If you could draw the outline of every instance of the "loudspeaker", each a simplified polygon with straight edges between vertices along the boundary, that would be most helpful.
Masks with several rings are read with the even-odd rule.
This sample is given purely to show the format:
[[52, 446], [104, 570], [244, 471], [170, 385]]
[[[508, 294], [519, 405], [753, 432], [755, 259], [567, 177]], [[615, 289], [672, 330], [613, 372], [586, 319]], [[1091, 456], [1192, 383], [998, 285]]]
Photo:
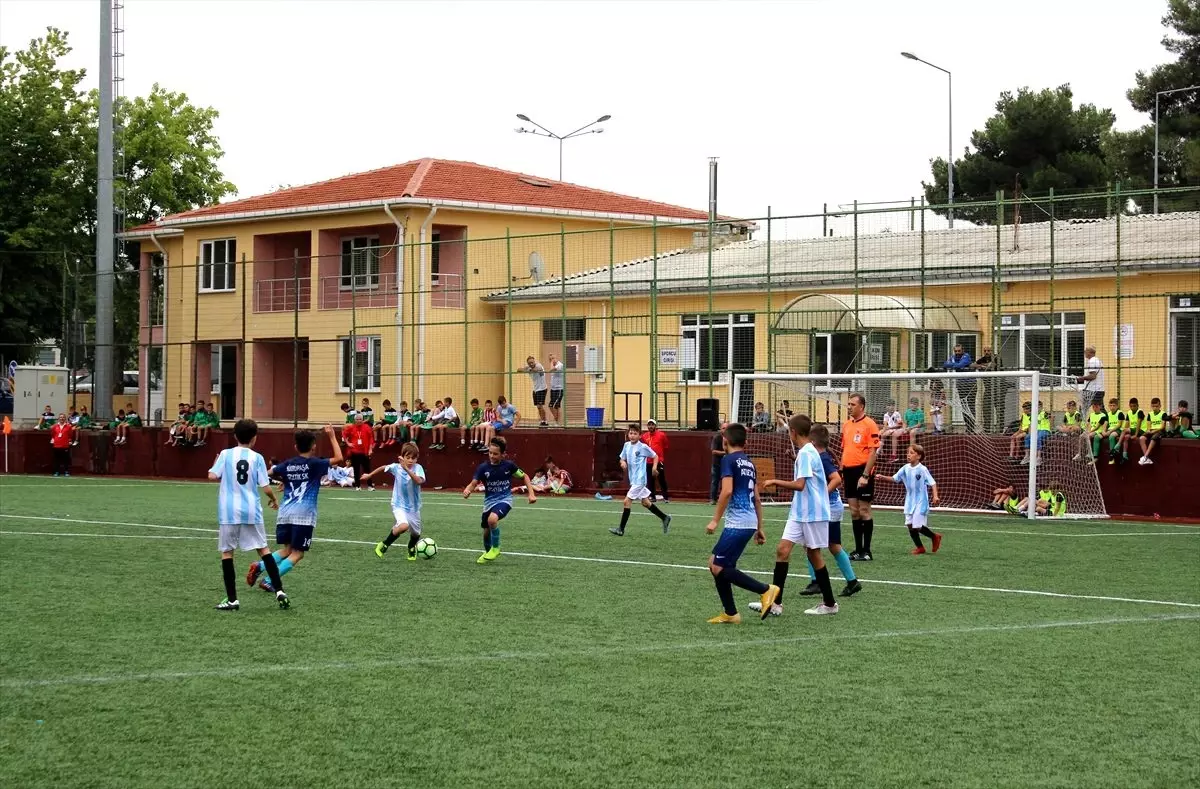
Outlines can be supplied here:
[[697, 424], [696, 429], [702, 431], [715, 431], [719, 429], [719, 420], [718, 415], [719, 401], [715, 398], [699, 398], [696, 402]]

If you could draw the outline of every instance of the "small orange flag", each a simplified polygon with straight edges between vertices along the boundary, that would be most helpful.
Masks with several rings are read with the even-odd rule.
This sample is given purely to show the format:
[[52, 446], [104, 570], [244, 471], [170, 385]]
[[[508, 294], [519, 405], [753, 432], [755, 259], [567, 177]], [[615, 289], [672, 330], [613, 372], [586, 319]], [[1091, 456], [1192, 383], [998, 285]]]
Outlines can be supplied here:
[[10, 418], [6, 415], [3, 420], [3, 435], [7, 436], [11, 434], [12, 430], [12, 424]]

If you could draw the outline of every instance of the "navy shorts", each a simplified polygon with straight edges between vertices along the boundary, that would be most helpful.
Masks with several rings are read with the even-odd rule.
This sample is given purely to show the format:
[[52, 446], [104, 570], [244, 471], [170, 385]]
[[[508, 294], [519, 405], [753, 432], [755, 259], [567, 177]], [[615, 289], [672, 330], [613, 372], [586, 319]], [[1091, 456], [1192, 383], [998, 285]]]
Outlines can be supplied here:
[[501, 502], [486, 508], [483, 513], [485, 517], [495, 512], [498, 521], [503, 520], [511, 511], [512, 507], [511, 503]]
[[756, 529], [736, 529], [724, 528], [721, 533], [712, 553], [714, 565], [725, 568], [733, 568], [756, 532]]
[[841, 521], [831, 521], [829, 523], [829, 537], [828, 541], [830, 545], [841, 544]]
[[276, 540], [277, 544], [289, 546], [295, 550], [306, 551], [310, 548], [315, 527], [311, 525], [299, 525], [280, 523], [276, 525]]

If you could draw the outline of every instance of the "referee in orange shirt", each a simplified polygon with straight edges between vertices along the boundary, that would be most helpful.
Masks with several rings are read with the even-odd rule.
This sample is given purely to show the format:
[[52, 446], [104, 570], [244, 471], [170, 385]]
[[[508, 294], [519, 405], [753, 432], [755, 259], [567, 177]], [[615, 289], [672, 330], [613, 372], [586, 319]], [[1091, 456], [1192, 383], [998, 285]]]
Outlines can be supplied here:
[[861, 393], [854, 393], [849, 396], [848, 410], [849, 416], [842, 428], [842, 475], [851, 516], [855, 541], [855, 551], [850, 554], [850, 559], [858, 561], [872, 561], [871, 540], [874, 526], [871, 511], [874, 488], [874, 469], [880, 442], [880, 431], [873, 419], [866, 415], [866, 399]]

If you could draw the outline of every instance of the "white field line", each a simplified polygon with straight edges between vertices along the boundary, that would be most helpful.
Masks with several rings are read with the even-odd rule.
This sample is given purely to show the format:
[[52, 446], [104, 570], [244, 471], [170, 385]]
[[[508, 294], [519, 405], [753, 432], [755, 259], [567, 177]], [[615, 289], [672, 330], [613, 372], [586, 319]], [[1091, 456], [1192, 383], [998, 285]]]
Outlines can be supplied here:
[[253, 665], [179, 671], [164, 671], [102, 675], [86, 675], [33, 679], [16, 678], [0, 680], [0, 688], [25, 689], [53, 686], [105, 685], [160, 681], [188, 681], [196, 679], [229, 679], [281, 674], [290, 675], [299, 672], [366, 671], [417, 666], [465, 665], [478, 663], [531, 662], [586, 658], [601, 658], [615, 655], [646, 654], [757, 648], [817, 642], [835, 642], [914, 638], [931, 638], [1010, 633], [1073, 628], [1090, 628], [1200, 620], [1200, 614], [1175, 614], [1162, 616], [1130, 617], [969, 626], [937, 629], [889, 630], [874, 632], [792, 636], [788, 637], [647, 645], [622, 645], [549, 651], [519, 651], [450, 655], [434, 657], [418, 656], [359, 662], [343, 661], [293, 665]]
[[[865, 583], [905, 587], [969, 591], [1055, 598], [1156, 605], [1200, 609], [1200, 603], [1052, 592], [1048, 591], [875, 579], [860, 579]], [[628, 566], [701, 571], [709, 571], [706, 566], [595, 557], [586, 557], [528, 552], [506, 551], [505, 555], [518, 557]], [[210, 537], [180, 537], [176, 539], [206, 540], [216, 536], [216, 529], [201, 529], [193, 527], [177, 527], [123, 522], [97, 521], [39, 516], [29, 519], [34, 520], [93, 525], [126, 526], [145, 528], [183, 529], [208, 533]], [[154, 535], [128, 535], [27, 532], [21, 531], [0, 531], [7, 535], [131, 538], [137, 537], [154, 538]], [[315, 537], [314, 541], [338, 544], [374, 546], [377, 542], [323, 537]], [[480, 552], [475, 548], [459, 548], [439, 545], [439, 551], [470, 553]], [[771, 571], [747, 570], [751, 574], [770, 576]], [[805, 573], [789, 573], [788, 577], [809, 578]], [[0, 517], [20, 519], [24, 516], [0, 515]], [[846, 579], [831, 575], [836, 581]]]

